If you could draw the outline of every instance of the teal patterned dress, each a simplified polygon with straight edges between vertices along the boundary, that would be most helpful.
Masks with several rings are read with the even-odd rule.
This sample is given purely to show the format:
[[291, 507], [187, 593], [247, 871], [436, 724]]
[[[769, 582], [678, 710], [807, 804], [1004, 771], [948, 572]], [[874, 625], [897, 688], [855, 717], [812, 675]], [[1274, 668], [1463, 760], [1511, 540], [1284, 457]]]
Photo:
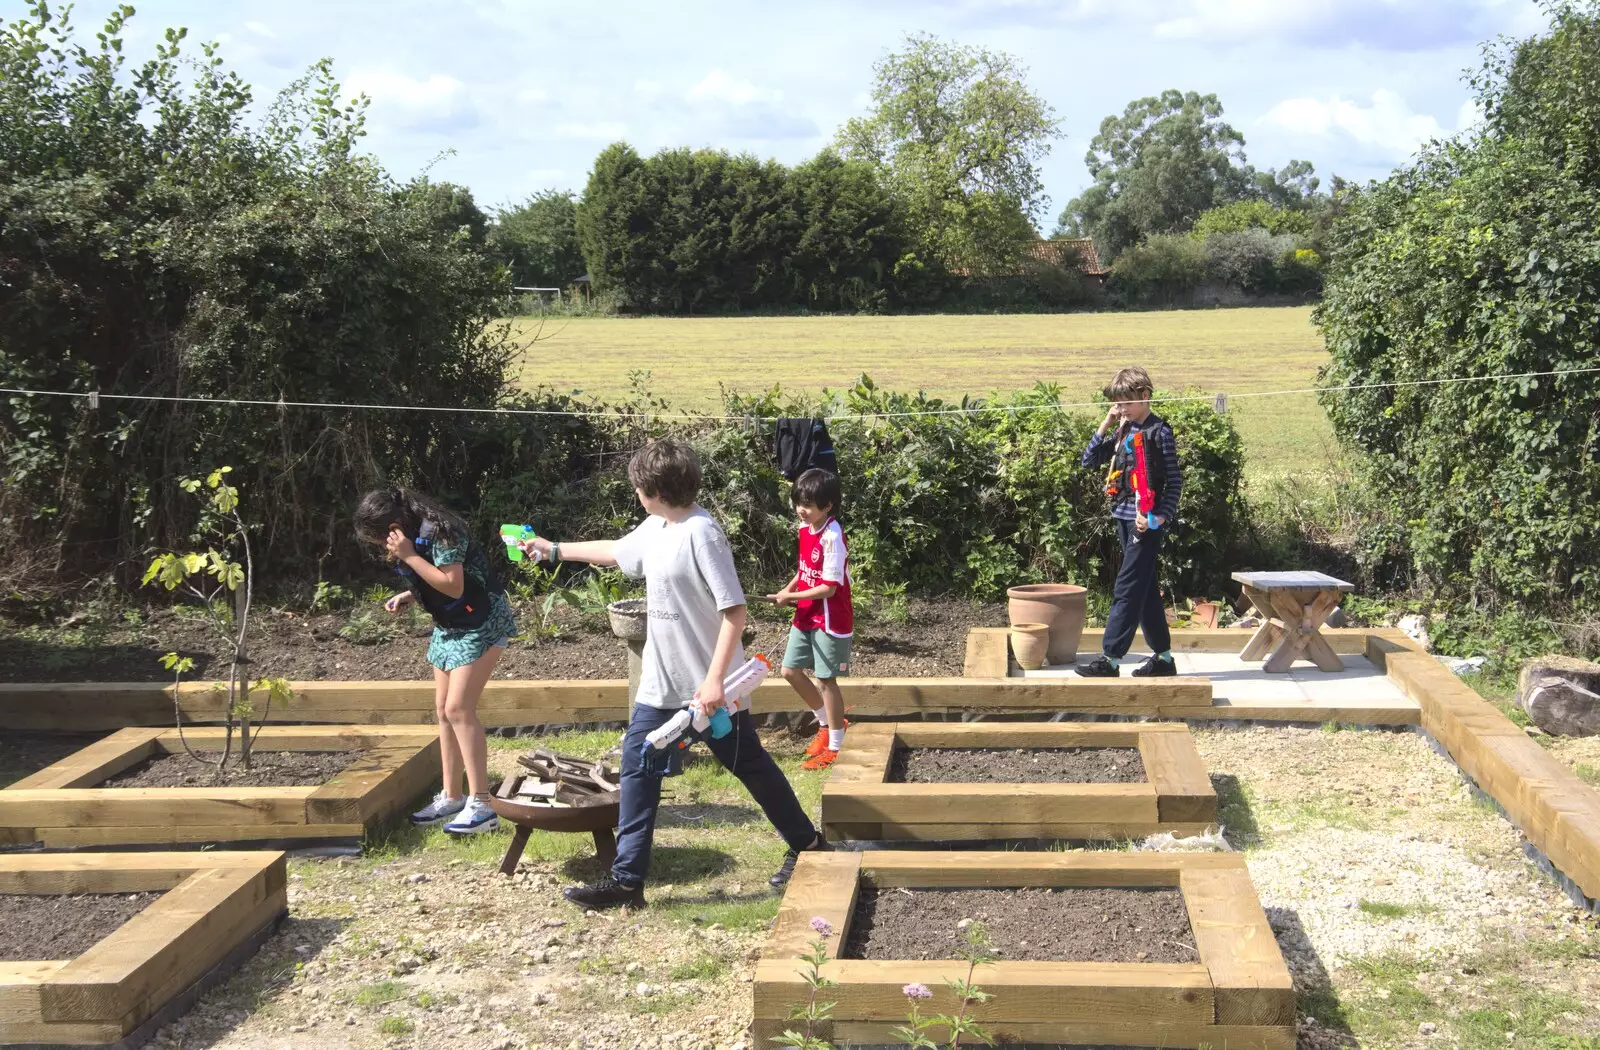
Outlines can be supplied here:
[[[427, 656], [429, 663], [441, 670], [450, 671], [477, 661], [492, 647], [505, 644], [516, 632], [516, 620], [504, 592], [492, 594], [489, 616], [480, 627], [469, 629], [447, 629], [435, 626]], [[437, 567], [464, 563], [464, 573], [486, 587], [491, 574], [483, 549], [469, 538], [460, 547], [435, 545], [432, 552], [432, 562]]]

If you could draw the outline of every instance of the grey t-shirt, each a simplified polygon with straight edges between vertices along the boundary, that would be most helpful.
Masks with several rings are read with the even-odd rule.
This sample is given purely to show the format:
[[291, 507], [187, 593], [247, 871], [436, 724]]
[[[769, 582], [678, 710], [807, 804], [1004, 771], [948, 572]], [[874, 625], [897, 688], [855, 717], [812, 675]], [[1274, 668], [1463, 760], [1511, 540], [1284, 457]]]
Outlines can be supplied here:
[[[725, 534], [709, 513], [696, 506], [687, 518], [674, 525], [654, 515], [618, 542], [614, 550], [618, 565], [629, 577], [645, 577], [647, 587], [648, 629], [636, 702], [657, 708], [674, 709], [686, 706], [702, 683], [713, 656], [721, 625], [721, 612], [746, 604]], [[745, 660], [742, 645], [737, 648], [729, 669], [739, 667]]]

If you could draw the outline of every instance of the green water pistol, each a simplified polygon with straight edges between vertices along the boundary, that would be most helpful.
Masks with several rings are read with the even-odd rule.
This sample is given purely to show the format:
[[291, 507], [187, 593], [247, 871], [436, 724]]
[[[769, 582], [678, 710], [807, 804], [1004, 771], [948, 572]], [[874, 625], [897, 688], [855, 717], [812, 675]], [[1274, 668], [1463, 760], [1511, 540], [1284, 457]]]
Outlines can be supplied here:
[[[531, 524], [501, 524], [500, 535], [506, 547], [508, 559], [513, 562], [521, 562], [526, 558], [521, 545], [535, 539], [536, 533]], [[542, 560], [542, 556], [535, 551], [531, 557], [536, 562]]]

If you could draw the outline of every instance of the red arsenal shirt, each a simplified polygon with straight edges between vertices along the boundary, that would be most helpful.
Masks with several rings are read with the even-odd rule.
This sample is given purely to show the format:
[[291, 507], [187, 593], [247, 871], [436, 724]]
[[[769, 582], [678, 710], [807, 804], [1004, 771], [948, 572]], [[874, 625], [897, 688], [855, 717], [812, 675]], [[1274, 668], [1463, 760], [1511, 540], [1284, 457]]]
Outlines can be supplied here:
[[834, 637], [850, 637], [853, 632], [853, 611], [847, 562], [847, 549], [841, 526], [830, 517], [818, 531], [802, 524], [799, 530], [799, 583], [797, 589], [802, 591], [825, 585], [833, 585], [838, 588], [831, 598], [799, 601], [796, 606], [794, 626], [804, 631], [821, 630]]

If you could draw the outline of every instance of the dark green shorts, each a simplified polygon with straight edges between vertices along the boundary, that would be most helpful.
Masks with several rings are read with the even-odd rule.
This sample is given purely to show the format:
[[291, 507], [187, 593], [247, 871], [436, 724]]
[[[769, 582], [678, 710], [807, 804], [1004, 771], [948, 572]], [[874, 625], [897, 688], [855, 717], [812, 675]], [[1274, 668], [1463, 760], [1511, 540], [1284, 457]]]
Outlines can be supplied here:
[[821, 630], [803, 631], [791, 625], [783, 667], [812, 670], [817, 678], [830, 679], [849, 675], [851, 659], [851, 639], [832, 636]]

